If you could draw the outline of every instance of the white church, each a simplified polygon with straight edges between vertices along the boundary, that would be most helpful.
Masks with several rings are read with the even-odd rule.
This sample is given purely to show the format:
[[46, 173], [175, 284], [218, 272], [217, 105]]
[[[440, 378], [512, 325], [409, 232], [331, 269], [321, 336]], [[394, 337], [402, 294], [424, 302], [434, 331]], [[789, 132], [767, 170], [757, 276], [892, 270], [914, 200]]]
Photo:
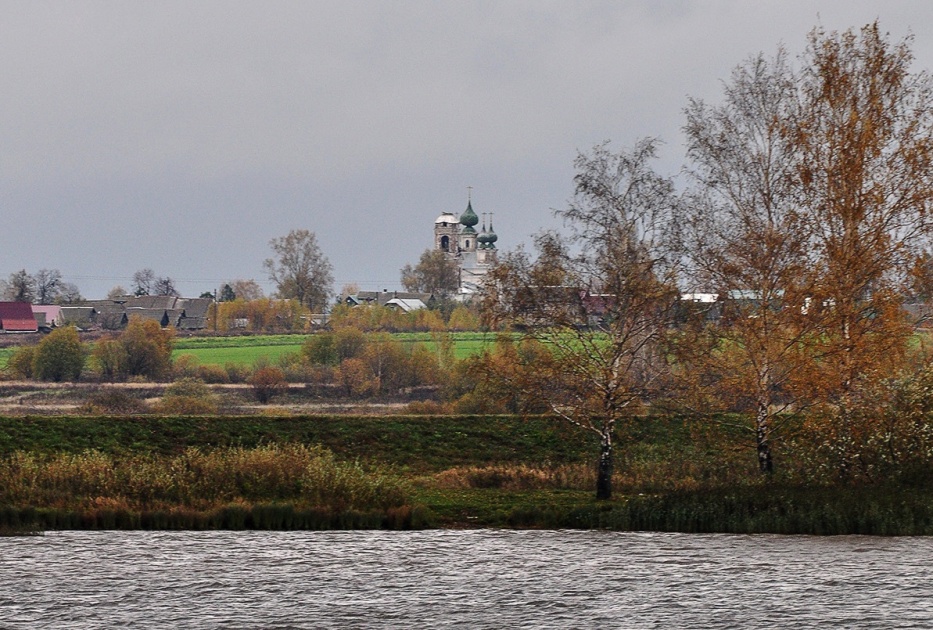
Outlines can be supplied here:
[[459, 218], [449, 212], [442, 213], [435, 221], [434, 230], [435, 248], [445, 252], [458, 264], [460, 283], [459, 293], [464, 296], [477, 292], [481, 286], [485, 276], [497, 260], [496, 242], [499, 238], [493, 230], [492, 213], [489, 213], [489, 228], [486, 227], [486, 213], [483, 213], [482, 229], [478, 232], [475, 227], [481, 220], [474, 211], [470, 199], [467, 208]]

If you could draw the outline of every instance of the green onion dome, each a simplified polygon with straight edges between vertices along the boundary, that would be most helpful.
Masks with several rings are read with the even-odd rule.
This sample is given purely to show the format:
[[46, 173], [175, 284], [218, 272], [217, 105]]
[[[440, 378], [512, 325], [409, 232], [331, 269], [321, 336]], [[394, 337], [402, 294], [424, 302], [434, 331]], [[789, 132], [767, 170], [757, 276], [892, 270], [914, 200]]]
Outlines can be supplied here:
[[473, 210], [470, 202], [468, 200], [468, 206], [460, 218], [460, 223], [465, 226], [471, 231], [476, 232], [472, 228], [479, 222], [479, 218]]
[[489, 229], [486, 233], [486, 238], [485, 242], [490, 249], [495, 249], [495, 243], [498, 239], [497, 235], [494, 231], [492, 222], [490, 219]]
[[482, 229], [480, 233], [476, 239], [479, 244], [479, 249], [487, 249], [489, 242], [489, 235], [487, 232], [484, 221]]

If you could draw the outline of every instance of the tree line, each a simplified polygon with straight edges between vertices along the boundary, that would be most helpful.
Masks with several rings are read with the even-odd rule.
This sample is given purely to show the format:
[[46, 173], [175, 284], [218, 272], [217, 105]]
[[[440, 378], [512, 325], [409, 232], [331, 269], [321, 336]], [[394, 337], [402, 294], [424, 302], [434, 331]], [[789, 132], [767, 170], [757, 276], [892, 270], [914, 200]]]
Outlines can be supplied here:
[[[658, 142], [650, 137], [616, 153], [605, 143], [576, 158], [575, 195], [568, 208], [557, 211], [570, 231], [539, 234], [533, 253], [520, 249], [506, 255], [487, 286], [483, 304], [489, 326], [516, 325], [546, 353], [527, 346], [485, 366], [489, 377], [535, 400], [546, 401], [551, 412], [599, 437], [601, 445], [597, 496], [610, 498], [614, 441], [619, 423], [632, 423], [647, 405], [661, 405], [704, 416], [737, 411], [755, 440], [759, 469], [766, 475], [774, 472], [773, 442], [789, 412], [802, 415], [821, 437], [822, 462], [843, 479], [878, 475], [877, 460], [867, 454], [886, 450], [889, 460], [933, 457], [926, 415], [916, 413], [927, 401], [913, 383], [931, 368], [923, 338], [919, 343], [903, 307], [905, 297], [929, 295], [933, 138], [930, 76], [913, 70], [910, 40], [893, 41], [874, 23], [856, 31], [811, 31], [805, 51], [794, 60], [781, 48], [774, 56], [756, 55], [735, 68], [717, 104], [691, 99], [685, 109], [688, 189], [677, 195], [672, 179], [652, 170]], [[685, 313], [683, 293], [716, 294], [726, 310], [714, 320], [699, 303]], [[909, 421], [891, 410], [907, 404]]]
[[62, 304], [71, 304], [84, 300], [75, 284], [64, 281], [61, 272], [57, 269], [49, 269], [43, 268], [34, 274], [30, 274], [24, 269], [11, 273], [6, 280], [0, 279], [0, 297], [3, 301], [24, 302], [43, 305]]
[[[307, 230], [295, 229], [285, 236], [272, 239], [269, 244], [275, 256], [264, 261], [263, 266], [277, 290], [274, 298], [297, 300], [298, 305], [319, 313], [325, 310], [333, 293], [332, 265], [317, 245], [316, 234]], [[73, 304], [83, 302], [84, 298], [75, 284], [64, 281], [61, 270], [44, 268], [32, 275], [24, 269], [10, 274], [7, 280], [0, 280], [0, 300], [41, 304]], [[108, 300], [127, 296], [160, 296], [181, 297], [175, 280], [169, 276], [159, 276], [152, 268], [142, 268], [133, 273], [131, 289], [116, 284], [107, 294]], [[239, 279], [224, 284], [217, 293], [210, 291], [201, 293], [201, 297], [217, 298], [220, 302], [238, 300], [251, 301], [265, 298], [262, 289], [254, 280]]]
[[[174, 408], [177, 413], [209, 413], [217, 407], [203, 404], [213, 397], [204, 384], [249, 383], [260, 403], [267, 403], [284, 392], [288, 383], [300, 383], [314, 387], [325, 396], [354, 399], [393, 398], [419, 387], [451, 402], [450, 410], [454, 410], [455, 398], [473, 389], [453, 386], [466, 374], [466, 365], [456, 360], [453, 353], [454, 341], [445, 329], [432, 332], [430, 342], [409, 342], [375, 330], [364, 331], [348, 322], [308, 336], [298, 352], [287, 353], [274, 362], [261, 358], [253, 364], [200, 365], [192, 355], [182, 355], [173, 359], [175, 336], [174, 329], [161, 327], [157, 321], [132, 318], [124, 331], [89, 342], [82, 341], [73, 325], [57, 328], [35, 345], [19, 347], [8, 360], [7, 373], [14, 378], [50, 381], [129, 382], [176, 382], [167, 392], [185, 401], [183, 406]], [[118, 397], [121, 406], [128, 401]]]

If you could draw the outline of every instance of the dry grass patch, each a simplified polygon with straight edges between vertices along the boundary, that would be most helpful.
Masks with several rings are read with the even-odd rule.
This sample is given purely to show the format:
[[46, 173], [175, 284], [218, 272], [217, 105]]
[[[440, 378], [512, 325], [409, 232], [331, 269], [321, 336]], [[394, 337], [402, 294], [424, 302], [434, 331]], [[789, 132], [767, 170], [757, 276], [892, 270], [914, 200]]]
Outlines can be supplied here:
[[43, 455], [19, 452], [0, 459], [0, 505], [43, 507], [90, 511], [105, 509], [135, 511], [167, 509], [181, 507], [202, 511], [239, 503], [246, 504], [284, 502], [306, 507], [323, 507], [335, 510], [387, 508], [408, 504], [408, 486], [390, 471], [377, 467], [365, 467], [355, 462], [340, 462], [327, 448], [295, 445], [270, 445], [252, 448], [187, 449], [179, 456], [137, 455], [122, 457], [95, 451], [72, 454]]
[[562, 489], [590, 489], [596, 486], [596, 472], [592, 466], [580, 464], [553, 466], [505, 465], [479, 467], [475, 466], [450, 468], [430, 478], [430, 484], [442, 489], [492, 488], [512, 491]]

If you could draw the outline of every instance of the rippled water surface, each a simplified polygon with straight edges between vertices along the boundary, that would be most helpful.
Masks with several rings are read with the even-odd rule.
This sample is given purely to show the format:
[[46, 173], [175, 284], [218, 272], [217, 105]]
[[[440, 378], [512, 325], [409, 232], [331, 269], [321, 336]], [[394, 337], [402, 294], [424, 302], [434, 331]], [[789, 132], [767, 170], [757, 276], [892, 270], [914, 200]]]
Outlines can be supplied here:
[[480, 531], [378, 532], [52, 532], [40, 537], [0, 538], [0, 628], [163, 628], [504, 628], [508, 627], [699, 628], [739, 628], [764, 627], [933, 628], [933, 538], [804, 537], [484, 530]]

